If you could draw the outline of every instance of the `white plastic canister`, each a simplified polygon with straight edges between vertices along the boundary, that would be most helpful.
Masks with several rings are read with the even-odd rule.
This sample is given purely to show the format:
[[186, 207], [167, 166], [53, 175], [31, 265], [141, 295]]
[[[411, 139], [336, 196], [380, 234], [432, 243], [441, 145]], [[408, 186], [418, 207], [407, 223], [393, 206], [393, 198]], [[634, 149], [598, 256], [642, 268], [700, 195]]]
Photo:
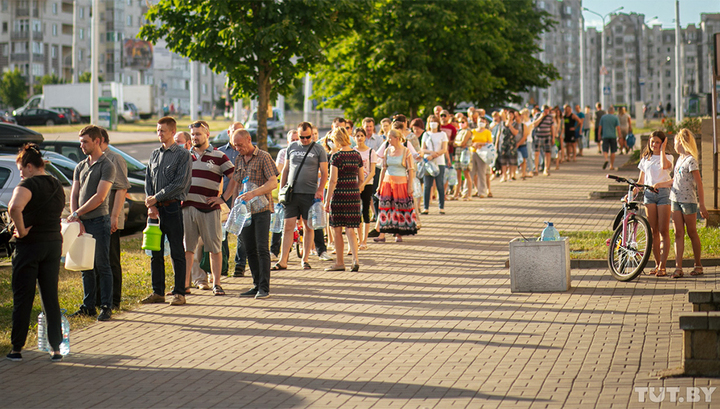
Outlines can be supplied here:
[[84, 233], [76, 238], [66, 255], [65, 269], [73, 271], [77, 271], [90, 270], [94, 268], [94, 259], [96, 240], [88, 233]]
[[66, 254], [69, 250], [74, 242], [77, 238], [80, 233], [80, 226], [79, 222], [73, 222], [61, 221], [61, 232], [63, 239], [62, 250], [62, 254]]

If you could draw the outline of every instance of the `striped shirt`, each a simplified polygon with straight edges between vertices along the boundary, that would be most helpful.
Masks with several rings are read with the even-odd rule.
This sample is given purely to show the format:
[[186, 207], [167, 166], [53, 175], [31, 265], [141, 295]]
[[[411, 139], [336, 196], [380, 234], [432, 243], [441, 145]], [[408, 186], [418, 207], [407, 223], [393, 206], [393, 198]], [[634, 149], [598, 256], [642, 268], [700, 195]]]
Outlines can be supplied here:
[[[544, 138], [552, 136], [552, 132], [553, 120], [551, 115], [546, 115], [544, 119], [540, 122], [536, 128], [535, 136], [539, 138]], [[537, 115], [543, 115], [541, 113]]]
[[200, 154], [194, 150], [191, 152], [192, 162], [192, 175], [189, 192], [186, 198], [183, 202], [182, 207], [187, 207], [191, 206], [203, 211], [219, 210], [221, 206], [207, 204], [207, 199], [211, 197], [217, 197], [219, 194], [220, 184], [224, 175], [230, 177], [233, 173], [235, 167], [224, 153], [210, 146]]
[[154, 196], [160, 202], [171, 200], [184, 200], [190, 184], [191, 172], [190, 152], [176, 144], [172, 144], [169, 148], [160, 147], [153, 150], [146, 171], [145, 192], [147, 196]]
[[[269, 153], [261, 150], [256, 146], [249, 160], [246, 161], [244, 155], [238, 155], [236, 162], [236, 168], [233, 177], [240, 185], [243, 180], [247, 175], [249, 182], [253, 183], [259, 187], [263, 185], [272, 178], [277, 178], [279, 172], [275, 163]], [[251, 212], [254, 214], [266, 211], [274, 212], [272, 192], [265, 194], [269, 204], [264, 208]], [[241, 185], [238, 189], [242, 189]]]

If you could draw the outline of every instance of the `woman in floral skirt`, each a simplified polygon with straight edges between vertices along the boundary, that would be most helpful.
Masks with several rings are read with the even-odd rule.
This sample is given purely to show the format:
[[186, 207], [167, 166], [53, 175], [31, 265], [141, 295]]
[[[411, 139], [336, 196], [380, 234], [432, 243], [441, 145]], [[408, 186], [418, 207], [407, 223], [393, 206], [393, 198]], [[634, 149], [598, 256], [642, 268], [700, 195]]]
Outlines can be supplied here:
[[361, 201], [359, 185], [364, 179], [363, 160], [360, 153], [351, 148], [350, 136], [345, 128], [336, 128], [330, 137], [335, 145], [339, 150], [332, 154], [329, 161], [330, 167], [330, 177], [325, 204], [325, 209], [329, 214], [329, 224], [333, 231], [336, 254], [336, 263], [324, 271], [344, 271], [344, 245], [342, 233], [342, 229], [345, 228], [353, 260], [352, 271], [359, 272], [358, 247], [355, 231], [361, 223]]
[[381, 183], [378, 194], [379, 198], [379, 214], [376, 228], [380, 233], [379, 237], [373, 239], [377, 242], [384, 242], [386, 233], [395, 235], [397, 242], [402, 242], [402, 236], [417, 234], [417, 221], [414, 209], [413, 194], [414, 162], [408, 149], [402, 145], [404, 139], [400, 131], [394, 129], [389, 131], [388, 136], [389, 146], [385, 153], [380, 179]]

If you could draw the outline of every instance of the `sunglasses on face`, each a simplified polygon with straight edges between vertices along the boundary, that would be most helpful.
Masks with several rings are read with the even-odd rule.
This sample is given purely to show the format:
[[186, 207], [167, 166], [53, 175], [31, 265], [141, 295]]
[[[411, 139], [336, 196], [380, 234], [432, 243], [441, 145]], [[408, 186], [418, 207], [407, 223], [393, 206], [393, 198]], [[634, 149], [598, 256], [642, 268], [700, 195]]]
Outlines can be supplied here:
[[441, 114], [440, 117], [445, 117], [448, 115], [444, 114]]
[[301, 135], [299, 135], [299, 138], [302, 139], [308, 139], [312, 138], [312, 135], [305, 136]]

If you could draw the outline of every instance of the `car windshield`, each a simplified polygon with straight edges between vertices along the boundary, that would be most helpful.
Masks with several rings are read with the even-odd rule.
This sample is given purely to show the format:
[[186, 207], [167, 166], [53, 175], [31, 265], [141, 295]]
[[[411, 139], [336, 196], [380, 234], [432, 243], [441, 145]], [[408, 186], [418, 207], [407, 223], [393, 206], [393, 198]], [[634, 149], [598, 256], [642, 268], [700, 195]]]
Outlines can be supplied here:
[[45, 167], [45, 171], [49, 174], [53, 176], [60, 181], [61, 185], [68, 187], [72, 185], [67, 177], [51, 163], [46, 163]]
[[[274, 120], [276, 121], [280, 120], [280, 118], [281, 114], [279, 110], [275, 109], [273, 109], [272, 112], [273, 117], [269, 117], [266, 119], [270, 120]], [[254, 111], [251, 118], [252, 120], [257, 121], [257, 111]]]
[[142, 163], [133, 157], [109, 144], [109, 148], [114, 152], [122, 156], [125, 160], [127, 162], [128, 172], [145, 172], [146, 166]]

